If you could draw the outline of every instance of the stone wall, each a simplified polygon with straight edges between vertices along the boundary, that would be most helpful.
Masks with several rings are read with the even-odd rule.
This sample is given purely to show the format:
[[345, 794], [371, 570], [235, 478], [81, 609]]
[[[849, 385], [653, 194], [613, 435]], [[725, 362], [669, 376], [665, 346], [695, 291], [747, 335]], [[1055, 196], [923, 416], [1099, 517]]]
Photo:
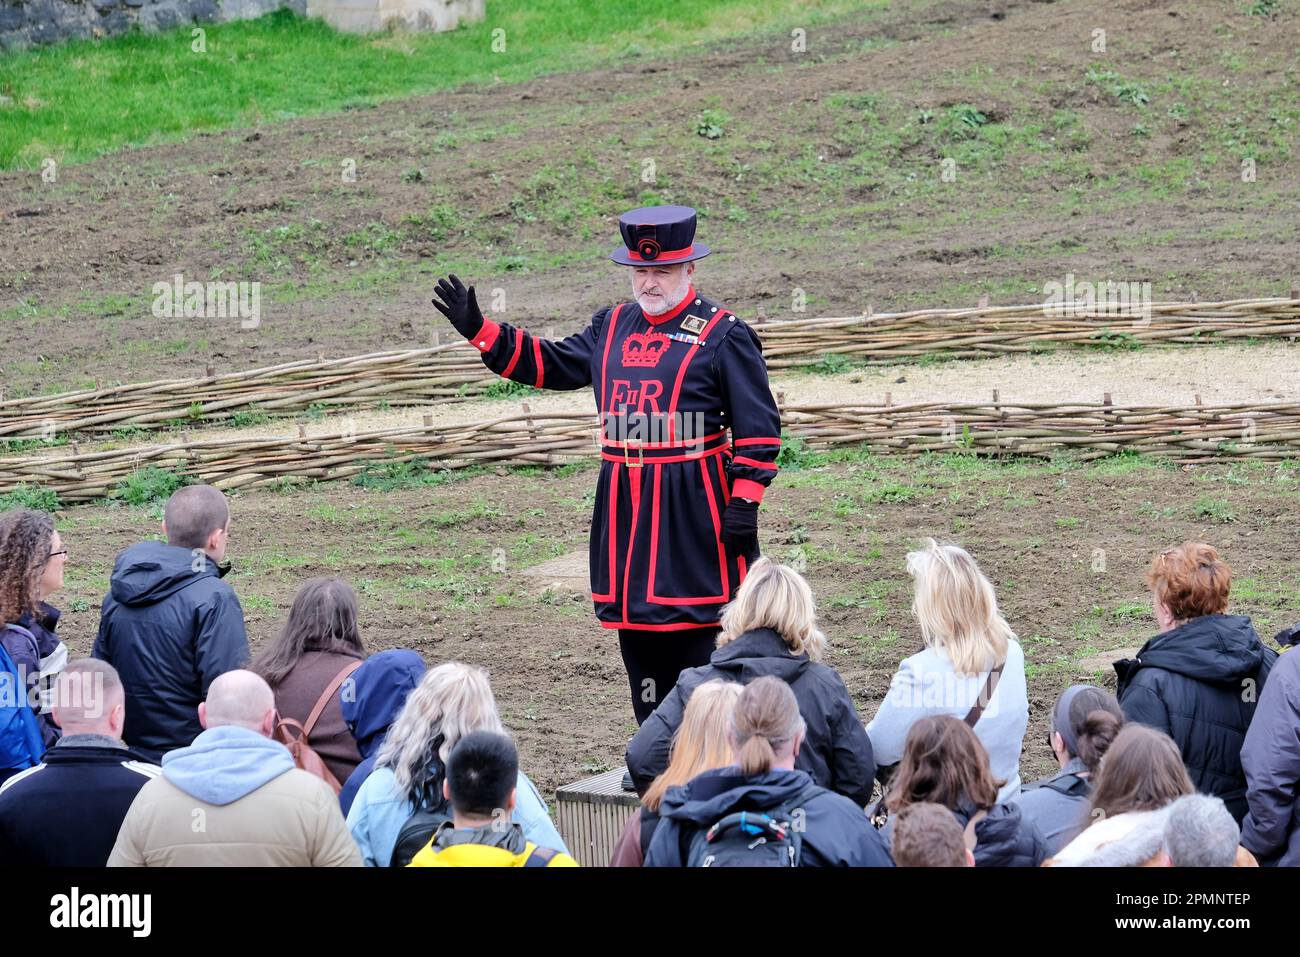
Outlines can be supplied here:
[[411, 30], [444, 31], [454, 29], [459, 23], [481, 20], [485, 15], [485, 0], [307, 0], [307, 16], [320, 17], [339, 30], [364, 33], [382, 30], [392, 21], [399, 21]]
[[400, 20], [410, 29], [445, 30], [454, 28], [459, 22], [482, 19], [486, 0], [0, 0], [0, 52], [70, 39], [110, 36], [129, 31], [134, 24], [149, 33], [196, 23], [210, 23], [258, 17], [284, 6], [304, 15], [321, 17], [338, 29], [359, 32], [382, 30], [390, 20]]

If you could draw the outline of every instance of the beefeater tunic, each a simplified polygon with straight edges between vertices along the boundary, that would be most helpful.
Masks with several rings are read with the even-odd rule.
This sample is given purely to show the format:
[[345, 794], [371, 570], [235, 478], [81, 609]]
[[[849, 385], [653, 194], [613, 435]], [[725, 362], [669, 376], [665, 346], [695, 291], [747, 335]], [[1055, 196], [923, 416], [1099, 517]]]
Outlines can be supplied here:
[[583, 332], [554, 341], [488, 318], [470, 344], [479, 349], [486, 366], [500, 376], [538, 388], [568, 390], [592, 386], [602, 426], [602, 457], [590, 535], [590, 576], [595, 614], [604, 628], [667, 631], [713, 626], [746, 574], [747, 556], [733, 553], [719, 538], [723, 512], [732, 495], [759, 501], [775, 475], [780, 444], [780, 416], [769, 386], [760, 340], [751, 328], [719, 303], [698, 295], [692, 287], [680, 305], [662, 316], [647, 316], [634, 301], [601, 309]]

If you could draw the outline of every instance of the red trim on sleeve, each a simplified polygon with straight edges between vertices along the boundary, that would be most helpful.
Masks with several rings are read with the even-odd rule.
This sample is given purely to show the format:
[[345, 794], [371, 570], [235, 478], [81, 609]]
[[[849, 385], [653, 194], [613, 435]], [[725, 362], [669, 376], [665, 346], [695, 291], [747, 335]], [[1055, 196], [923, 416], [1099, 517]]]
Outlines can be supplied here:
[[753, 467], [769, 470], [776, 471], [779, 467], [773, 463], [763, 462], [758, 460], [740, 456], [733, 457], [733, 464], [746, 465]]
[[733, 481], [731, 492], [732, 497], [738, 497], [752, 500], [761, 503], [766, 487], [757, 482], [742, 478], [738, 478]]
[[482, 353], [488, 351], [495, 345], [500, 333], [500, 325], [489, 318], [485, 317], [484, 321], [476, 335], [467, 341]]
[[533, 339], [533, 348], [535, 364], [537, 370], [536, 375], [535, 387], [539, 389], [543, 387], [543, 381], [544, 373], [541, 349], [541, 340], [535, 337]]
[[501, 374], [505, 378], [509, 378], [516, 366], [520, 357], [525, 334], [523, 330], [516, 329], [515, 334], [515, 345], [511, 359]]
[[735, 439], [732, 444], [737, 447], [755, 445], [769, 445], [782, 446], [782, 441], [780, 437], [750, 437], [746, 438]]

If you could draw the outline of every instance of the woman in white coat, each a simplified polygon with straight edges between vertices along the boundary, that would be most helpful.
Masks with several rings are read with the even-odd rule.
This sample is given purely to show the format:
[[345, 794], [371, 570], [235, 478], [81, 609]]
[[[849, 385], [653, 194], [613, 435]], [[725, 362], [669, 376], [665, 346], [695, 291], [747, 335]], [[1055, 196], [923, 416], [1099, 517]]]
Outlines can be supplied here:
[[[914, 581], [913, 611], [920, 628], [925, 650], [903, 660], [875, 717], [867, 726], [877, 765], [883, 769], [900, 761], [909, 728], [921, 717], [944, 713], [973, 723], [973, 729], [988, 752], [991, 772], [999, 782], [998, 802], [1007, 802], [1020, 791], [1019, 759], [1029, 718], [1023, 652], [1014, 633], [998, 611], [994, 589], [968, 552], [956, 545], [940, 545], [930, 538], [921, 549], [907, 555], [907, 569]], [[975, 710], [982, 697], [984, 709]]]

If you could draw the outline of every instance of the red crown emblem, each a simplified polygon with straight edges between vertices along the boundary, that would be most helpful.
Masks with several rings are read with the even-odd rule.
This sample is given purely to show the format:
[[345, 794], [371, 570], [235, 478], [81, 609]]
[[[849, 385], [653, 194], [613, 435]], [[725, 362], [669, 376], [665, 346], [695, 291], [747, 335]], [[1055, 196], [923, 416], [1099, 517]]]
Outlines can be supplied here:
[[670, 340], [664, 333], [652, 332], [633, 333], [624, 340], [622, 348], [622, 361], [624, 366], [647, 367], [654, 367], [669, 347]]

